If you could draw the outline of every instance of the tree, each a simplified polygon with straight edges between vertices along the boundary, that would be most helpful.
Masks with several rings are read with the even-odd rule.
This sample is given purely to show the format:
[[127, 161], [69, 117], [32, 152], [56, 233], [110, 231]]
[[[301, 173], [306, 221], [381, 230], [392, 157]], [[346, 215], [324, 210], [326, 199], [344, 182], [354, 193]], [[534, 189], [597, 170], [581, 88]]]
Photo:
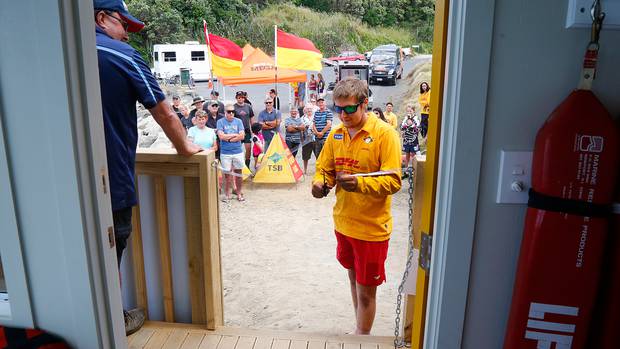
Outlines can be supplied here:
[[146, 25], [142, 31], [130, 35], [130, 43], [139, 50], [147, 62], [151, 62], [153, 44], [160, 43], [176, 43], [181, 42], [186, 38], [183, 28], [182, 17], [177, 10], [171, 7], [169, 2], [165, 0], [132, 0], [127, 3], [130, 13], [143, 21]]
[[302, 6], [322, 12], [329, 12], [333, 10], [332, 0], [294, 0], [294, 4]]
[[130, 41], [141, 53], [147, 62], [152, 62], [152, 48], [154, 44], [165, 43], [181, 43], [187, 40], [205, 41], [203, 30], [203, 20], [207, 21], [210, 32], [221, 35], [227, 32], [226, 27], [229, 22], [239, 22], [248, 21], [252, 13], [252, 7], [241, 0], [128, 0], [127, 3], [130, 13], [145, 22], [146, 26], [141, 32], [130, 35]]
[[213, 18], [213, 15], [211, 7], [207, 1], [203, 0], [172, 0], [170, 3], [171, 8], [175, 9], [180, 14], [183, 27], [186, 35], [190, 38], [200, 41], [204, 41], [203, 26], [203, 19]]
[[[435, 0], [190, 0], [126, 0], [130, 12], [148, 25], [140, 33], [130, 34], [130, 42], [143, 56], [147, 62], [152, 62], [152, 45], [162, 43], [181, 43], [187, 40], [205, 41], [203, 31], [203, 19], [207, 21], [209, 32], [232, 40], [241, 46], [248, 42], [268, 50], [273, 48], [273, 24], [284, 25], [283, 29], [294, 32], [298, 29], [300, 22], [308, 18], [328, 25], [326, 30], [319, 31], [315, 27], [302, 34], [315, 39], [325, 52], [336, 52], [346, 46], [365, 47], [376, 44], [366, 36], [345, 35], [350, 24], [363, 22], [372, 27], [397, 27], [408, 30], [412, 33], [415, 41], [422, 43], [430, 43], [432, 39]], [[310, 10], [322, 12], [319, 16]], [[388, 36], [383, 41], [392, 41]]]
[[415, 35], [418, 41], [431, 43], [433, 39], [433, 29], [435, 10], [435, 0], [408, 0], [411, 2], [411, 6], [406, 9], [404, 16], [411, 24], [411, 26], [414, 30]]

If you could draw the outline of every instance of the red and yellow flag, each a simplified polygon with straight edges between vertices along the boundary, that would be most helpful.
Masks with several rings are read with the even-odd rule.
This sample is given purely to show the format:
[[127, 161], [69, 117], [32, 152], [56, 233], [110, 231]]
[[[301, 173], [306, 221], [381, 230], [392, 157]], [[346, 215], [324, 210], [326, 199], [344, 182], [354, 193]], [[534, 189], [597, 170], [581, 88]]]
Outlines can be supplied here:
[[322, 67], [321, 63], [322, 55], [321, 53], [310, 40], [287, 33], [278, 29], [277, 32], [277, 45], [276, 49], [277, 61], [277, 67], [314, 71], [321, 71]]
[[241, 68], [243, 56], [243, 52], [241, 48], [233, 42], [225, 38], [208, 33], [206, 25], [206, 21], [203, 21], [205, 35], [211, 54], [211, 62], [213, 74], [218, 77], [222, 77], [239, 76], [241, 73]]

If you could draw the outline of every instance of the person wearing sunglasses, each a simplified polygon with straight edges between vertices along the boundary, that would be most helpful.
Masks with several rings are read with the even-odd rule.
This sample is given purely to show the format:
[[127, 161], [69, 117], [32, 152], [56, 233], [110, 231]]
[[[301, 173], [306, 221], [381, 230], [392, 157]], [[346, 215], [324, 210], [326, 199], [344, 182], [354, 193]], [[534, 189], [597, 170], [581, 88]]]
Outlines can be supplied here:
[[222, 168], [229, 173], [225, 173], [225, 198], [221, 201], [228, 202], [232, 199], [233, 180], [236, 180], [236, 192], [238, 201], [245, 201], [242, 191], [242, 186], [243, 178], [240, 176], [234, 176], [233, 173], [241, 175], [244, 165], [244, 158], [242, 142], [245, 137], [244, 125], [240, 119], [235, 117], [235, 110], [232, 104], [225, 105], [225, 117], [217, 121], [217, 134], [220, 140], [220, 159]]
[[[400, 160], [401, 155], [399, 137], [391, 125], [380, 120], [373, 113], [366, 113], [368, 102], [368, 87], [365, 81], [354, 78], [347, 78], [337, 83], [333, 91], [334, 111], [342, 121], [328, 136], [317, 162], [311, 193], [316, 198], [322, 198], [328, 195], [332, 188], [336, 187], [336, 203], [333, 209], [334, 224], [337, 243], [336, 258], [344, 268], [348, 270], [349, 282], [356, 319], [355, 334], [370, 334], [374, 320], [376, 307], [376, 288], [385, 281], [385, 264], [388, 248], [388, 243], [392, 229], [391, 196], [401, 189]], [[372, 174], [365, 176], [358, 176], [362, 174]]]
[[265, 147], [268, 149], [271, 141], [275, 134], [278, 133], [281, 121], [281, 112], [274, 108], [273, 99], [269, 97], [267, 97], [264, 102], [265, 104], [265, 109], [259, 113], [257, 121], [261, 124], [262, 128], [262, 133], [265, 140]]
[[[123, 1], [119, 0], [93, 0], [94, 14], [102, 109], [110, 189], [111, 202], [118, 266], [120, 267], [123, 253], [132, 230], [132, 208], [137, 202], [134, 170], [138, 135], [136, 102], [140, 102], [148, 110], [173, 144], [179, 154], [189, 156], [202, 150], [199, 146], [188, 141], [185, 129], [153, 76], [149, 67], [138, 52], [127, 43], [129, 32], [139, 32], [145, 25], [129, 13]], [[124, 312], [126, 334], [130, 334], [138, 330], [145, 321], [144, 309], [134, 309]]]

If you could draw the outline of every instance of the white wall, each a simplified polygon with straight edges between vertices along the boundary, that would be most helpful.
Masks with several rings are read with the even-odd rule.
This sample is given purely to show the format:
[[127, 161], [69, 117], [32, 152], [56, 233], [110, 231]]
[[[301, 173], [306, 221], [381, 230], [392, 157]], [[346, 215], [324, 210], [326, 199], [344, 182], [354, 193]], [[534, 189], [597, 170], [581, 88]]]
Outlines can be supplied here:
[[[478, 210], [473, 249], [467, 308], [461, 348], [470, 349], [497, 349], [502, 347], [512, 294], [515, 273], [522, 233], [525, 205], [499, 205], [495, 203], [500, 150], [532, 150], [536, 132], [552, 110], [577, 86], [584, 50], [589, 38], [589, 30], [564, 30], [564, 25], [568, 0], [520, 1], [496, 0], [495, 6], [494, 24], [480, 183], [478, 198]], [[602, 31], [598, 75], [594, 85], [594, 91], [614, 116], [620, 115], [620, 70], [617, 65], [620, 60], [620, 31]]]

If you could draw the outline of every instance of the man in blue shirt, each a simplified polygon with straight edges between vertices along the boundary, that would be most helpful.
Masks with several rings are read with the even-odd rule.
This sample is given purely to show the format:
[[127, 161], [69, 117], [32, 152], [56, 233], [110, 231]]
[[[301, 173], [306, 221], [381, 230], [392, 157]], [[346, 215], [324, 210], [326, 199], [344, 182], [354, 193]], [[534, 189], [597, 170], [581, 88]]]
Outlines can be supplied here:
[[314, 123], [312, 127], [312, 132], [315, 136], [315, 156], [318, 158], [331, 129], [333, 117], [333, 113], [326, 106], [325, 99], [321, 97], [317, 99], [319, 110], [315, 111], [314, 116]]
[[265, 110], [261, 111], [258, 116], [258, 123], [260, 123], [262, 127], [262, 132], [265, 142], [265, 148], [268, 149], [270, 143], [273, 137], [278, 131], [280, 126], [281, 120], [281, 115], [280, 111], [274, 108], [274, 102], [272, 98], [268, 97], [265, 101]]
[[[96, 35], [102, 107], [110, 187], [117, 255], [119, 265], [131, 231], [131, 218], [132, 208], [137, 202], [134, 171], [137, 140], [137, 123], [136, 102], [143, 104], [151, 113], [180, 154], [188, 156], [201, 151], [200, 147], [188, 142], [184, 128], [159, 87], [148, 66], [137, 51], [127, 44], [128, 32], [136, 32], [142, 29], [144, 24], [128, 13], [126, 6], [122, 0], [94, 0]], [[124, 313], [127, 334], [135, 332], [142, 326], [145, 318], [143, 309], [135, 309]]]
[[242, 143], [245, 137], [245, 133], [243, 124], [241, 120], [235, 117], [235, 107], [231, 104], [225, 105], [225, 117], [217, 121], [217, 134], [220, 140], [220, 159], [222, 168], [229, 173], [225, 173], [225, 197], [223, 201], [227, 202], [231, 199], [232, 183], [234, 177], [236, 180], [236, 192], [238, 201], [245, 201], [242, 191], [242, 187], [243, 179], [241, 175], [245, 164]]

